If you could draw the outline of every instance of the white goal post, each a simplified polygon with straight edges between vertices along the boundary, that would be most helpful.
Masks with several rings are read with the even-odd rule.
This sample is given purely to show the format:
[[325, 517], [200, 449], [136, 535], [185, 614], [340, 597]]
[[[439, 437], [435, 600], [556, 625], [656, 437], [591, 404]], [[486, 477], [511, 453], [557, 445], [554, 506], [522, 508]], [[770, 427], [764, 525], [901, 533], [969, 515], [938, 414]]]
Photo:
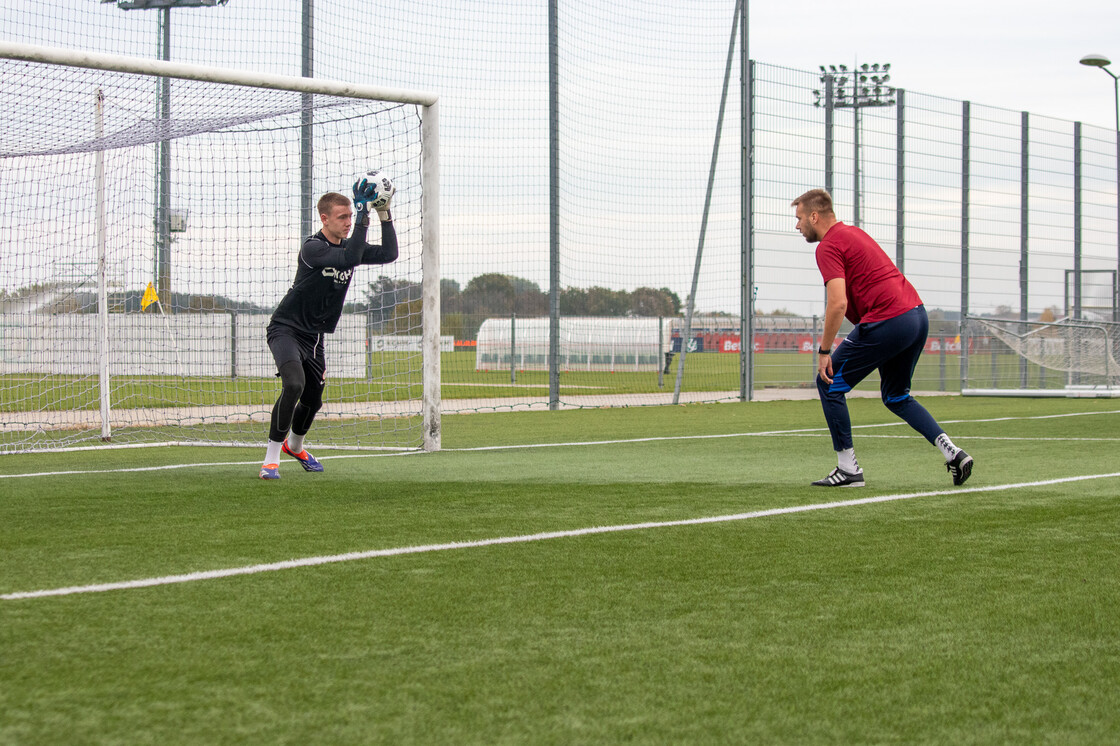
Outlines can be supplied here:
[[[260, 445], [266, 438], [269, 411], [280, 389], [263, 334], [269, 313], [290, 284], [308, 213], [306, 194], [346, 193], [357, 174], [378, 166], [393, 174], [398, 190], [392, 206], [402, 254], [395, 264], [356, 268], [343, 318], [328, 340], [328, 402], [310, 434], [319, 448], [440, 449], [439, 100], [435, 93], [209, 67], [0, 41], [0, 235], [7, 269], [0, 281], [0, 452], [159, 444]], [[380, 273], [408, 292], [392, 307], [376, 307], [372, 284]], [[160, 82], [174, 80], [176, 92], [160, 108]], [[420, 341], [397, 345], [372, 344], [387, 334]], [[176, 242], [176, 286], [171, 286], [168, 253]], [[368, 240], [379, 241], [375, 225]]]

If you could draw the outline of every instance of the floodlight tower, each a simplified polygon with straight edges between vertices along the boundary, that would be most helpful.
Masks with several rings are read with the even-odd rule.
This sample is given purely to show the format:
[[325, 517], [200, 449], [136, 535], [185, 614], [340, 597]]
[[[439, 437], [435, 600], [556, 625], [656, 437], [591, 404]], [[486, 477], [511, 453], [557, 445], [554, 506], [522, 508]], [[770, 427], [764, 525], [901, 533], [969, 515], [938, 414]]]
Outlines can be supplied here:
[[[832, 110], [838, 108], [850, 108], [853, 112], [853, 225], [860, 226], [860, 109], [868, 107], [883, 107], [896, 105], [894, 88], [887, 85], [890, 79], [890, 63], [865, 63], [849, 71], [846, 65], [819, 66], [822, 74], [820, 81], [825, 84], [824, 91], [814, 89], [815, 105], [826, 107], [826, 189], [831, 191], [832, 181]], [[850, 83], [850, 92], [846, 86]]]
[[1120, 323], [1120, 271], [1120, 78], [1108, 68], [1112, 61], [1102, 54], [1090, 54], [1081, 58], [1080, 63], [1084, 65], [1100, 68], [1114, 79], [1114, 97], [1117, 155], [1117, 244], [1118, 262], [1116, 279], [1114, 279], [1113, 320]]
[[[171, 301], [171, 274], [170, 241], [171, 223], [170, 192], [171, 164], [170, 143], [168, 139], [162, 139], [158, 142], [155, 226], [156, 245], [155, 270], [157, 292], [164, 302], [164, 308], [173, 309], [175, 305]], [[212, 7], [226, 4], [229, 0], [101, 0], [102, 4], [115, 3], [118, 9], [126, 11], [133, 10], [155, 9], [160, 11], [159, 38], [160, 60], [170, 61], [170, 29], [172, 8], [199, 7]], [[158, 81], [158, 117], [161, 135], [168, 134], [170, 122], [170, 78], [160, 77]]]

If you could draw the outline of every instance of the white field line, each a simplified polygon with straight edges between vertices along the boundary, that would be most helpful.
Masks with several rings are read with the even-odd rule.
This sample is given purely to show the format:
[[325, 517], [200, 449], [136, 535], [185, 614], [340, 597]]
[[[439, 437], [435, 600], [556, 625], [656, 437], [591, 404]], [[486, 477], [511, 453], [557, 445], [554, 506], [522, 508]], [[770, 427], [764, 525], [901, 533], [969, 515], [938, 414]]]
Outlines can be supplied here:
[[[1050, 437], [1040, 438], [1036, 436], [994, 436], [962, 434], [954, 432], [952, 438], [963, 441], [970, 441], [987, 440], [1040, 442], [1095, 442], [1099, 443], [1120, 441], [1120, 437]], [[924, 441], [924, 437], [917, 433], [903, 434], [885, 434], [862, 433], [859, 438], [864, 439], [870, 438], [879, 439], [911, 439]], [[829, 437], [828, 432], [822, 433], [789, 433], [786, 437]]]
[[[784, 430], [759, 431], [744, 433], [698, 435], [656, 436], [640, 438], [560, 443], [526, 444], [449, 449], [442, 450], [461, 452], [580, 446], [585, 445], [605, 445], [665, 441], [719, 439], [746, 437], [773, 436], [828, 435], [828, 429], [819, 427]], [[1017, 417], [1006, 417], [963, 420], [941, 420], [941, 424], [965, 424], [1046, 419], [1091, 415], [1120, 414], [1120, 410], [1100, 411]], [[852, 425], [853, 430], [903, 426], [908, 424], [900, 420], [895, 422], [859, 425]], [[867, 437], [919, 437], [921, 436], [869, 436]]]
[[[258, 459], [253, 461], [227, 462], [203, 462], [140, 467], [104, 469], [78, 470], [12, 474], [0, 474], [0, 479], [43, 477], [116, 473], [148, 472], [219, 466], [233, 466], [258, 465], [262, 462]], [[423, 455], [424, 451], [409, 451], [405, 452], [365, 454], [352, 454], [316, 457], [320, 461], [331, 459], [375, 458], [386, 457]]]
[[[443, 448], [448, 452], [472, 452], [564, 447], [610, 445], [652, 442], [774, 436], [819, 436], [828, 433], [826, 428], [817, 427], [785, 430], [778, 430], [723, 434], [654, 436], [638, 438], [531, 444], [516, 444], [462, 448]], [[259, 465], [260, 461], [244, 461], [240, 462], [202, 462], [144, 467], [7, 474], [0, 474], [0, 479], [47, 477], [92, 474], [161, 471], [203, 467]], [[965, 420], [943, 420], [941, 424], [967, 424], [997, 422], [1038, 420], [1082, 416], [1120, 414], [1120, 410], [1099, 411], [1018, 417], [1006, 417]], [[336, 459], [421, 455], [422, 451], [405, 451], [392, 453], [352, 454], [316, 457], [321, 461]], [[852, 426], [853, 431], [905, 425], [903, 421]], [[1115, 440], [1110, 438], [1095, 439], [1076, 439], [1098, 442]], [[1011, 439], [991, 436], [980, 436], [976, 439]], [[919, 437], [910, 435], [900, 436], [883, 436], [867, 435], [864, 437]], [[1061, 438], [1049, 438], [1046, 440], [1064, 440]], [[967, 436], [956, 435], [959, 440]], [[1030, 441], [1036, 438], [1023, 438]]]
[[890, 502], [925, 497], [1011, 490], [1091, 480], [1120, 477], [1120, 472], [998, 485], [888, 495], [755, 511], [743, 513], [678, 520], [589, 527], [578, 529], [499, 537], [481, 540], [412, 546], [294, 559], [278, 562], [116, 582], [0, 594], [0, 600], [15, 600], [114, 591], [175, 584], [385, 557], [487, 547], [620, 532], [722, 523], [774, 516]]

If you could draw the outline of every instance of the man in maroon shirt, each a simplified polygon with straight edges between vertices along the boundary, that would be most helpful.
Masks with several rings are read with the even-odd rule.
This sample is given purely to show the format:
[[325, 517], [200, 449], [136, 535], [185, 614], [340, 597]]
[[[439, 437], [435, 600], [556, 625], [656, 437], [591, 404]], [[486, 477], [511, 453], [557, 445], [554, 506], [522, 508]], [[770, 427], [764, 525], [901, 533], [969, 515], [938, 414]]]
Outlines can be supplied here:
[[[941, 450], [954, 485], [963, 484], [971, 474], [974, 459], [955, 445], [930, 414], [910, 394], [912, 376], [928, 335], [928, 317], [919, 295], [878, 244], [861, 229], [838, 222], [834, 213], [830, 194], [821, 188], [804, 193], [790, 204], [796, 208], [797, 228], [809, 243], [817, 243], [816, 260], [827, 290], [824, 328], [819, 348], [817, 385], [839, 465], [826, 477], [811, 484], [818, 486], [859, 487], [866, 483], [855, 456], [845, 394], [876, 369], [880, 372], [882, 401], [888, 408]], [[830, 348], [845, 317], [856, 327], [834, 350]]]

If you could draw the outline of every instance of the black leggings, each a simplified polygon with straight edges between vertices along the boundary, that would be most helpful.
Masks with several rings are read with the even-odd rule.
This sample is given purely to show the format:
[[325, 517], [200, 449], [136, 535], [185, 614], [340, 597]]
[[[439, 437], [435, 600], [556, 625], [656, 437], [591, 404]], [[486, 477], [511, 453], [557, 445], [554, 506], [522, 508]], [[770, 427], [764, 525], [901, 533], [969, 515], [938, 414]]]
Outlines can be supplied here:
[[280, 375], [282, 382], [282, 391], [272, 410], [269, 439], [280, 443], [285, 439], [289, 430], [298, 435], [305, 435], [322, 405], [323, 379], [313, 375], [309, 381], [302, 365], [294, 360], [283, 364], [280, 369]]
[[269, 439], [276, 442], [285, 440], [289, 431], [305, 436], [322, 404], [322, 395], [325, 385], [325, 357], [323, 353], [321, 335], [307, 335], [274, 326], [269, 327], [268, 342], [277, 364], [282, 384], [281, 394], [272, 408]]

